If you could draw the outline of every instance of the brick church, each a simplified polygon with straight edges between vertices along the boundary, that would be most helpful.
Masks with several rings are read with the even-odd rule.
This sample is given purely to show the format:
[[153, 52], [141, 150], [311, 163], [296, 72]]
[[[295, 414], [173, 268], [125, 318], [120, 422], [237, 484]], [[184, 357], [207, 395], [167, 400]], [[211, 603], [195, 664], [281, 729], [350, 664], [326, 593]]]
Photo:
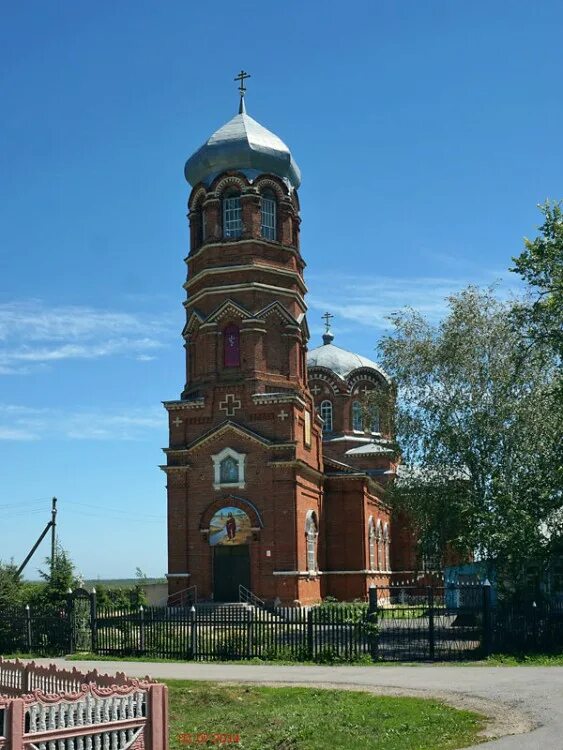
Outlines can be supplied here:
[[195, 588], [198, 600], [236, 601], [249, 590], [263, 601], [308, 604], [330, 595], [344, 601], [366, 596], [370, 584], [387, 585], [396, 571], [414, 567], [414, 541], [404, 525], [391, 514], [384, 488], [395, 475], [396, 461], [388, 425], [393, 422], [378, 407], [365, 407], [371, 390], [393, 394], [390, 379], [375, 362], [336, 345], [327, 320], [322, 345], [309, 349], [304, 262], [300, 246], [299, 167], [286, 144], [245, 112], [243, 75], [239, 113], [219, 129], [186, 161], [185, 176], [192, 189], [188, 202], [190, 249], [187, 259], [185, 347], [186, 353], [186, 385], [178, 400], [163, 402], [169, 414], [169, 447], [165, 449], [168, 502], [168, 576], [170, 601]]

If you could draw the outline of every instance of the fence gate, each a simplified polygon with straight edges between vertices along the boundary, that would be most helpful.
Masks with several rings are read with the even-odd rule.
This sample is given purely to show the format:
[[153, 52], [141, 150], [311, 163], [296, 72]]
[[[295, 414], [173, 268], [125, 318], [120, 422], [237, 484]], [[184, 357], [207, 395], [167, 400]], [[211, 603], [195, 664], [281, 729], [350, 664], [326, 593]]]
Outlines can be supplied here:
[[70, 645], [72, 653], [76, 652], [85, 651], [89, 652], [93, 650], [92, 641], [92, 623], [94, 603], [94, 595], [81, 587], [69, 594], [69, 606], [70, 626], [71, 634]]

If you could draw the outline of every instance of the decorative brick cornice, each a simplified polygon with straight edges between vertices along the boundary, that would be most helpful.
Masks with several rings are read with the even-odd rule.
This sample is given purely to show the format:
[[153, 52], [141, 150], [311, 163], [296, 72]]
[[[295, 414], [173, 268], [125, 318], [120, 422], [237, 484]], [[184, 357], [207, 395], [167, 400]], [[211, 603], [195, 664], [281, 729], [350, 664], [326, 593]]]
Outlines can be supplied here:
[[183, 286], [187, 291], [196, 283], [207, 277], [240, 272], [255, 271], [273, 273], [279, 276], [285, 276], [294, 280], [304, 294], [308, 291], [301, 275], [297, 272], [264, 263], [253, 263], [247, 264], [214, 267], [214, 268], [203, 269], [188, 279]]
[[167, 401], [162, 402], [167, 411], [187, 410], [200, 409], [205, 406], [205, 401], [204, 397], [198, 397], [198, 398], [189, 400]]
[[223, 247], [227, 244], [231, 244], [235, 242], [251, 244], [252, 243], [277, 249], [281, 249], [293, 255], [298, 259], [300, 267], [304, 268], [305, 264], [300, 253], [294, 246], [284, 245], [279, 242], [266, 240], [265, 238], [240, 238], [242, 239], [223, 240], [219, 240], [211, 242], [207, 242], [203, 245], [195, 252], [186, 257], [184, 260], [187, 263], [202, 253], [212, 248]]
[[290, 403], [295, 404], [302, 410], [305, 406], [305, 402], [298, 394], [280, 392], [278, 393], [256, 393], [251, 396], [254, 404], [259, 405], [279, 404]]
[[273, 468], [294, 468], [299, 470], [306, 474], [308, 474], [316, 479], [323, 479], [324, 474], [316, 469], [315, 469], [301, 460], [292, 458], [293, 459], [284, 459], [268, 461], [267, 465]]
[[190, 307], [203, 298], [210, 295], [221, 294], [230, 294], [234, 292], [249, 291], [260, 291], [267, 292], [282, 296], [293, 298], [299, 303], [303, 310], [308, 309], [301, 293], [286, 288], [273, 285], [256, 282], [246, 282], [248, 283], [230, 284], [208, 287], [195, 294], [183, 303], [186, 308]]

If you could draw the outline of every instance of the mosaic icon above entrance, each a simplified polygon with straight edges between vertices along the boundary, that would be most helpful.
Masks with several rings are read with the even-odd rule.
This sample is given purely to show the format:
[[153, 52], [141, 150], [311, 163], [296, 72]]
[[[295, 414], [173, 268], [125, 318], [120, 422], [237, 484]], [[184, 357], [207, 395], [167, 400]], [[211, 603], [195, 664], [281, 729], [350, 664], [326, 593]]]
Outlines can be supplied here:
[[252, 534], [250, 519], [245, 512], [238, 508], [230, 506], [221, 509], [215, 513], [211, 519], [209, 527], [209, 543], [211, 546], [222, 545], [242, 545], [250, 542]]

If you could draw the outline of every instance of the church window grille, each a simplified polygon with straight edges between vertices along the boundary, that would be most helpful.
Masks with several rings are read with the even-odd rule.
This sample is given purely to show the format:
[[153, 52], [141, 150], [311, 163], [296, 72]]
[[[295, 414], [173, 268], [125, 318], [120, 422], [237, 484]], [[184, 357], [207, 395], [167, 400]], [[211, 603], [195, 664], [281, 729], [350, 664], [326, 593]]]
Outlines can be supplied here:
[[362, 408], [360, 402], [354, 401], [352, 405], [352, 426], [354, 431], [363, 431], [363, 421]]
[[324, 422], [323, 428], [323, 432], [332, 432], [333, 428], [333, 407], [332, 402], [328, 400], [323, 400], [320, 405], [320, 415]]
[[235, 192], [228, 192], [223, 199], [223, 224], [224, 236], [227, 238], [239, 238], [242, 233], [242, 212], [240, 199], [240, 195]]
[[240, 331], [236, 325], [230, 325], [225, 328], [223, 333], [224, 353], [224, 367], [240, 367]]
[[376, 433], [380, 433], [380, 413], [378, 407], [374, 406], [371, 411], [371, 432]]
[[307, 570], [310, 572], [317, 572], [317, 545], [318, 531], [314, 511], [309, 511], [307, 515], [305, 532], [306, 531], [307, 564]]
[[261, 197], [261, 236], [269, 240], [276, 240], [276, 202], [274, 194], [270, 191], [265, 191]]
[[369, 559], [369, 570], [375, 570], [376, 566], [376, 533], [373, 518], [371, 517], [368, 524], [368, 537]]
[[239, 483], [239, 463], [233, 456], [228, 456], [220, 462], [220, 484]]

